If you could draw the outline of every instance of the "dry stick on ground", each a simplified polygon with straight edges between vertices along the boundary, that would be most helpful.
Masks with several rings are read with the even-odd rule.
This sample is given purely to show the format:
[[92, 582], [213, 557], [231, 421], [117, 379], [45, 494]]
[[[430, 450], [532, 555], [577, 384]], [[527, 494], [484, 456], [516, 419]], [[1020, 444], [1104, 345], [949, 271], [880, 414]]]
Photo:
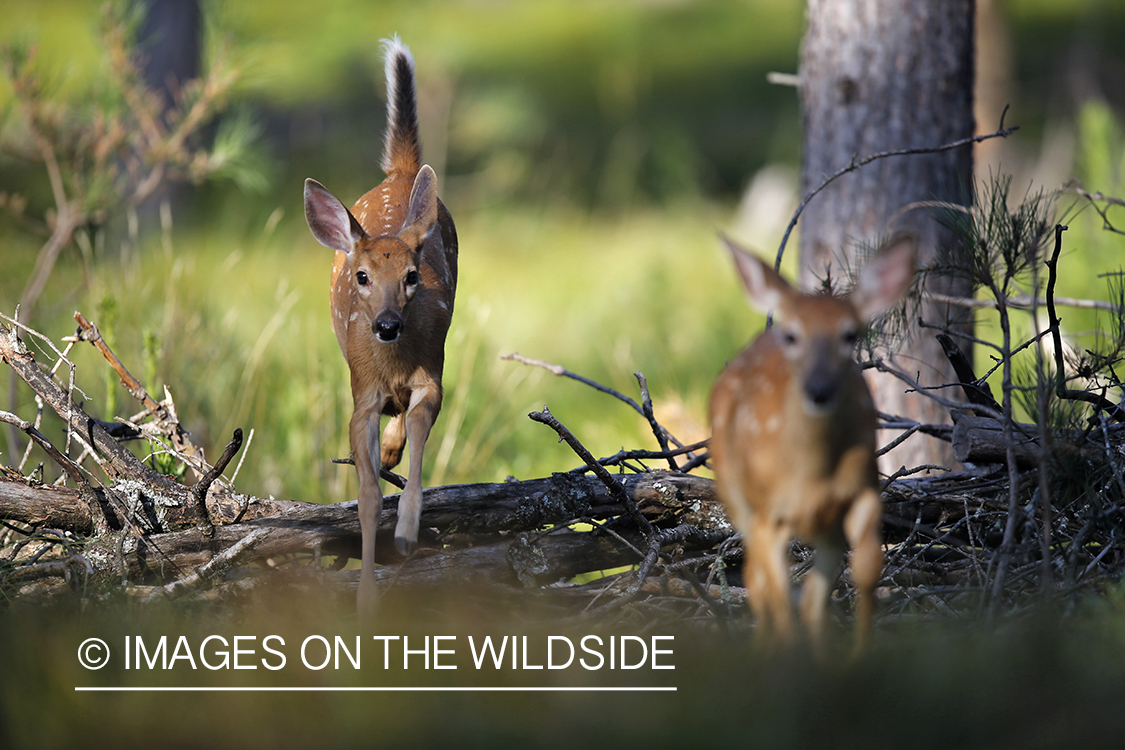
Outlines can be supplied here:
[[648, 537], [653, 536], [653, 529], [650, 523], [640, 512], [635, 503], [627, 494], [620, 482], [611, 475], [577, 439], [574, 435], [551, 414], [546, 405], [541, 412], [532, 412], [528, 415], [532, 420], [550, 426], [568, 445], [607, 488], [612, 496], [624, 507], [627, 513], [636, 525]]
[[636, 576], [627, 589], [627, 595], [631, 596], [638, 591], [651, 570], [659, 560], [662, 545], [689, 541], [699, 546], [710, 547], [731, 535], [729, 530], [702, 530], [691, 524], [681, 524], [674, 528], [658, 531], [641, 512], [619, 481], [611, 475], [599, 461], [575, 438], [573, 434], [554, 417], [545, 406], [542, 412], [532, 412], [529, 416], [532, 420], [550, 426], [571, 448], [606, 487], [610, 493], [625, 509], [628, 515], [642, 532], [647, 542], [647, 549], [638, 568]]
[[[380, 465], [379, 470], [379, 477], [402, 490], [406, 487], [406, 482], [405, 478]], [[345, 459], [337, 458], [332, 458], [331, 462], [335, 464], [350, 465], [355, 465], [354, 458], [350, 457]]]
[[0, 421], [13, 425], [24, 432], [50, 456], [75, 482], [80, 489], [89, 489], [90, 485], [88, 480], [82, 472], [81, 468], [63, 454], [30, 422], [22, 419], [16, 415], [5, 411], [0, 411]]
[[654, 556], [652, 551], [655, 547], [655, 556], [659, 555], [660, 541], [651, 524], [640, 512], [633, 500], [628, 496], [623, 487], [593, 456], [568, 429], [559, 422], [545, 405], [541, 412], [533, 412], [528, 415], [532, 420], [550, 426], [571, 448], [607, 488], [612, 496], [621, 503], [629, 516], [644, 535], [649, 545], [649, 552], [644, 561], [647, 565], [639, 570], [634, 589], [644, 580], [655, 561], [649, 562], [649, 558]]
[[214, 466], [206, 472], [200, 480], [190, 488], [190, 493], [195, 500], [199, 519], [197, 526], [206, 537], [213, 536], [214, 528], [207, 509], [205, 501], [209, 487], [222, 473], [241, 447], [243, 439], [243, 433], [241, 428], [236, 428], [231, 441], [226, 447]]
[[259, 527], [243, 537], [207, 562], [199, 566], [187, 575], [162, 587], [157, 588], [145, 596], [146, 601], [162, 595], [171, 599], [204, 587], [215, 579], [223, 577], [243, 558], [253, 553], [271, 529]]
[[114, 479], [135, 479], [152, 483], [161, 488], [168, 488], [173, 483], [149, 469], [139, 459], [109, 436], [106, 431], [74, 404], [69, 391], [65, 391], [36, 362], [34, 356], [19, 339], [14, 330], [0, 322], [0, 357], [66, 421], [69, 429], [85, 438], [106, 460], [105, 470]]
[[98, 535], [108, 532], [110, 527], [108, 521], [93, 492], [93, 488], [80, 467], [61, 452], [30, 422], [20, 419], [17, 415], [4, 411], [0, 411], [0, 421], [14, 425], [24, 432], [54, 460], [78, 486], [81, 498], [87, 506], [94, 529], [94, 533]]

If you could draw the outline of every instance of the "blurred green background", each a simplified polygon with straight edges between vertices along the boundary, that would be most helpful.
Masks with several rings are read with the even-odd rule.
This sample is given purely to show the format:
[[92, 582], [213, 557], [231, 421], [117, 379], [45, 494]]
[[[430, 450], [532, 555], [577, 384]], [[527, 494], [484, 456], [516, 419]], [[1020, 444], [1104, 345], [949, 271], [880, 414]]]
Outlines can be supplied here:
[[[627, 447], [655, 447], [647, 426], [623, 405], [577, 384], [498, 358], [509, 351], [548, 360], [635, 396], [637, 369], [647, 375], [659, 418], [686, 442], [705, 437], [705, 404], [713, 377], [757, 328], [714, 237], [721, 230], [772, 256], [795, 203], [800, 124], [794, 89], [766, 83], [767, 72], [796, 72], [804, 9], [801, 2], [367, 2], [203, 2], [203, 67], [223, 48], [241, 75], [225, 117], [250, 122], [259, 135], [240, 178], [178, 190], [163, 228], [153, 208], [130, 233], [128, 217], [114, 216], [65, 251], [31, 325], [54, 338], [70, 333], [75, 308], [98, 323], [124, 361], [155, 395], [167, 384], [192, 435], [214, 455], [236, 426], [255, 431], [238, 483], [243, 492], [325, 502], [353, 497], [353, 472], [328, 461], [347, 454], [346, 423], [351, 410], [346, 369], [326, 320], [329, 252], [313, 241], [302, 219], [301, 180], [314, 176], [349, 203], [378, 181], [384, 111], [380, 39], [398, 32], [416, 57], [424, 147], [459, 229], [462, 271], [446, 366], [446, 402], [427, 456], [427, 484], [529, 477], [569, 468], [576, 460], [525, 413], [545, 404], [599, 456]], [[1109, 195], [1122, 186], [1123, 6], [1095, 0], [1065, 4], [1015, 0], [993, 7], [980, 44], [1001, 62], [982, 62], [980, 133], [995, 129], [1002, 103], [1012, 104], [1005, 123], [1022, 126], [1016, 136], [981, 153], [981, 174], [1011, 172], [1016, 197], [1025, 189], [1055, 189], [1073, 175]], [[61, 100], [95, 99], [106, 84], [98, 37], [99, 3], [54, 1], [10, 4], [0, 18], [0, 40], [38, 44], [36, 64]], [[1104, 283], [1086, 269], [1113, 270], [1117, 251], [1087, 209], [1067, 239], [1086, 261], [1062, 272], [1068, 295], [1104, 297]], [[13, 312], [41, 240], [0, 214], [0, 308]], [[90, 346], [74, 352], [89, 411], [105, 419], [137, 411]], [[30, 215], [42, 215], [50, 196], [44, 171], [7, 151], [0, 158], [0, 190], [25, 194]], [[20, 138], [20, 120], [7, 81], [0, 81], [0, 110], [6, 139]], [[1095, 327], [1090, 316], [1067, 317], [1075, 333]], [[23, 392], [12, 408], [26, 416], [31, 399]], [[1059, 198], [1064, 212], [1076, 199]]]
[[[525, 414], [546, 404], [596, 455], [655, 444], [647, 426], [626, 407], [582, 385], [498, 357], [510, 351], [553, 362], [635, 396], [637, 369], [647, 375], [659, 419], [686, 442], [705, 437], [705, 399], [721, 366], [762, 323], [748, 308], [714, 236], [721, 230], [772, 257], [797, 200], [800, 121], [794, 89], [767, 84], [767, 72], [796, 72], [805, 8], [798, 0], [720, 1], [692, 0], [391, 2], [242, 0], [204, 3], [204, 66], [224, 43], [242, 75], [226, 115], [254, 123], [260, 137], [239, 179], [177, 190], [170, 223], [142, 214], [135, 234], [127, 216], [114, 216], [65, 250], [30, 324], [55, 339], [73, 332], [75, 308], [99, 324], [121, 358], [156, 396], [169, 386], [188, 430], [215, 457], [236, 426], [255, 433], [237, 484], [243, 493], [333, 503], [354, 498], [354, 471], [328, 460], [348, 455], [349, 379], [328, 321], [329, 251], [312, 241], [301, 213], [302, 180], [314, 176], [348, 203], [378, 182], [384, 111], [380, 39], [398, 32], [416, 56], [424, 145], [460, 234], [461, 272], [456, 314], [447, 345], [446, 402], [427, 451], [426, 484], [528, 478], [574, 467], [578, 460]], [[243, 744], [314, 745], [327, 721], [343, 739], [369, 744], [379, 731], [398, 746], [467, 745], [475, 731], [495, 745], [572, 746], [577, 732], [620, 744], [703, 741], [742, 746], [747, 736], [773, 746], [869, 747], [873, 725], [896, 744], [965, 747], [970, 736], [988, 738], [990, 747], [1071, 747], [1121, 727], [1120, 602], [1112, 598], [1095, 624], [977, 636], [975, 626], [882, 639], [875, 659], [852, 669], [818, 669], [806, 661], [746, 655], [740, 640], [685, 639], [675, 697], [457, 697], [428, 700], [287, 696], [282, 699], [187, 698], [173, 717], [164, 696], [93, 697], [70, 690], [92, 677], [75, 665], [73, 651], [81, 638], [130, 629], [160, 634], [236, 627], [207, 610], [93, 611], [67, 603], [61, 612], [15, 611], [0, 622], [0, 725], [21, 745], [61, 746], [109, 724], [124, 743], [164, 733], [190, 748], [224, 735]], [[1004, 102], [1019, 133], [978, 151], [979, 175], [1012, 173], [1014, 195], [1057, 188], [1073, 176], [1109, 195], [1125, 196], [1125, 4], [1114, 0], [1008, 0], [981, 29], [982, 105], [977, 132], [994, 131]], [[60, 100], [96, 100], [104, 85], [96, 1], [6, 2], [0, 6], [0, 42], [36, 42], [40, 67]], [[1103, 273], [1119, 268], [1121, 243], [1072, 195], [1056, 200], [1069, 225], [1060, 294], [1104, 298]], [[12, 314], [42, 243], [17, 220], [0, 213], [0, 310]], [[138, 412], [92, 346], [73, 351], [88, 411], [104, 419]], [[43, 168], [0, 149], [0, 192], [26, 195], [29, 215], [42, 216], [51, 198]], [[264, 610], [294, 630], [341, 627], [313, 598]], [[0, 78], [0, 132], [7, 147], [24, 137], [9, 83]], [[429, 609], [392, 627], [506, 628], [495, 619], [474, 625]], [[1063, 326], [1087, 346], [1104, 319], [1067, 309]], [[3, 407], [30, 419], [35, 406], [25, 389], [9, 404], [5, 381]], [[271, 625], [251, 620], [245, 632], [264, 633]], [[0, 462], [16, 462], [2, 439]]]

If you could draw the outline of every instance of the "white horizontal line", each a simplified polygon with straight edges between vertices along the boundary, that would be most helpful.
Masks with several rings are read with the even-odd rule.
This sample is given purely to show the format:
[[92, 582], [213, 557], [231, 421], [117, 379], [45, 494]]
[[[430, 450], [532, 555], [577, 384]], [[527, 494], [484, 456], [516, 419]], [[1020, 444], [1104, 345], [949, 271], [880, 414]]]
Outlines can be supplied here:
[[199, 687], [185, 686], [158, 686], [148, 687], [126, 686], [101, 686], [91, 687], [77, 686], [73, 689], [77, 692], [674, 692], [678, 690], [676, 686], [598, 687], [543, 687], [531, 686], [517, 687], [495, 686], [458, 687], [452, 686], [364, 686], [352, 687], [300, 686]]

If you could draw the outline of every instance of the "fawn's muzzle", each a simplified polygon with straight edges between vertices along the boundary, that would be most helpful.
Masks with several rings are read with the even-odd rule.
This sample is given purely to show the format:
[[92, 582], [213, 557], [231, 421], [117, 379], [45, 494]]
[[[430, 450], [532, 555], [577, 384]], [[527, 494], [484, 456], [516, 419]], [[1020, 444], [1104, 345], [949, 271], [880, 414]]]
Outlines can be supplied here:
[[393, 343], [398, 339], [402, 329], [402, 320], [397, 316], [383, 316], [374, 321], [372, 327], [373, 331], [380, 342], [388, 344]]

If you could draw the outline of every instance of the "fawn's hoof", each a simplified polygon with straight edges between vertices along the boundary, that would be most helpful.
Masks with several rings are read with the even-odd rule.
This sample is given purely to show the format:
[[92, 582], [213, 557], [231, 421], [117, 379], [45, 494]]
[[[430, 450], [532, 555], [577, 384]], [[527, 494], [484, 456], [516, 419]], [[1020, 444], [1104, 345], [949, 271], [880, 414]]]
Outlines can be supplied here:
[[396, 535], [395, 540], [395, 544], [398, 551], [404, 557], [411, 555], [415, 550], [417, 546], [417, 540]]

